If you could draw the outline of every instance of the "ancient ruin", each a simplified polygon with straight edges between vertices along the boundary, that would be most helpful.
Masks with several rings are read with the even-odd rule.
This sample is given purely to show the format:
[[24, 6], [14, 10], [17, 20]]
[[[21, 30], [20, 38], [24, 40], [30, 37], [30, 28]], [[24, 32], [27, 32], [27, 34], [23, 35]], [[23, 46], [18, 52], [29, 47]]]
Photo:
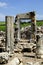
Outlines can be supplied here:
[[[31, 20], [31, 31], [34, 35], [36, 31], [36, 21], [35, 12], [30, 12], [28, 13], [27, 13], [16, 15], [15, 20], [18, 30], [18, 34], [17, 37], [19, 41], [21, 36], [20, 35], [20, 20], [32, 19]], [[31, 37], [32, 37], [32, 36], [31, 35]]]
[[[36, 24], [36, 14], [33, 10], [33, 12], [30, 12], [16, 15], [15, 20], [14, 19], [14, 17], [12, 16], [5, 16], [5, 19], [6, 31], [2, 32], [4, 31], [0, 31], [0, 59], [1, 57], [0, 63], [3, 63], [5, 60], [5, 63], [8, 63], [5, 65], [43, 65], [43, 27], [38, 27]], [[31, 19], [31, 23], [30, 21], [31, 25], [30, 27], [28, 26], [24, 28], [23, 27], [23, 31], [21, 27], [20, 29], [20, 24], [21, 20], [29, 20], [27, 19]], [[14, 20], [16, 25], [14, 28]]]

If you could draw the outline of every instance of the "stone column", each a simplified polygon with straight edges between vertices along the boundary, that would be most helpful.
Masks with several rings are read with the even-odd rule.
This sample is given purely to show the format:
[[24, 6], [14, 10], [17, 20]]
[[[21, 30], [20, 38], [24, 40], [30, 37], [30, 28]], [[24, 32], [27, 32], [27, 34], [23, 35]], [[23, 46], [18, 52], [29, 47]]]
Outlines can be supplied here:
[[32, 35], [31, 36], [32, 40], [34, 38], [35, 39], [36, 38], [35, 33], [36, 35], [36, 19], [35, 15], [32, 19], [31, 26]]
[[14, 50], [14, 26], [13, 21], [14, 23], [14, 17], [12, 16], [7, 16], [5, 17], [6, 25], [6, 43], [5, 47], [6, 45], [6, 50], [10, 52], [13, 52]]
[[5, 49], [6, 51], [10, 51], [10, 17], [8, 16], [5, 17], [6, 27], [6, 40]]
[[10, 17], [10, 21], [11, 19], [10, 23], [11, 27], [9, 28], [11, 29], [10, 34], [11, 32], [10, 37], [11, 38], [10, 45], [11, 49], [10, 49], [12, 53], [14, 50], [14, 17]]
[[20, 39], [20, 20], [18, 18], [17, 23], [18, 32], [17, 37], [19, 41]]

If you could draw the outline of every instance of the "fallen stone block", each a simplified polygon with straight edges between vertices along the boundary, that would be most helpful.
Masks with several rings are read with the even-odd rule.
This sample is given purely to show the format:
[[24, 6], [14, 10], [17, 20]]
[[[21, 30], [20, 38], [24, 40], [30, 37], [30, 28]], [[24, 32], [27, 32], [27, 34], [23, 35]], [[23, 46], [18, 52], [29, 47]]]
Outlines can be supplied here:
[[41, 63], [39, 62], [27, 62], [26, 65], [41, 65]]
[[33, 65], [33, 62], [27, 62], [26, 65]]
[[24, 65], [22, 62], [18, 65]]
[[20, 60], [16, 57], [6, 65], [19, 65], [20, 64]]
[[41, 63], [40, 62], [36, 62], [32, 65], [41, 65]]

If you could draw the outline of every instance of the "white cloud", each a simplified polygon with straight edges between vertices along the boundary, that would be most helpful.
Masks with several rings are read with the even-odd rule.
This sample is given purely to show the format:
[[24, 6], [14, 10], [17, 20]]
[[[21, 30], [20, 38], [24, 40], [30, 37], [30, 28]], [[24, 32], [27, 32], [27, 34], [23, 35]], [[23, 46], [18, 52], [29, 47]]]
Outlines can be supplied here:
[[5, 17], [5, 15], [1, 13], [0, 14], [0, 21], [4, 21]]
[[7, 3], [5, 2], [0, 2], [0, 7], [6, 7], [7, 5]]
[[40, 19], [38, 20], [43, 19], [43, 15], [41, 14], [37, 14], [36, 17], [36, 19]]

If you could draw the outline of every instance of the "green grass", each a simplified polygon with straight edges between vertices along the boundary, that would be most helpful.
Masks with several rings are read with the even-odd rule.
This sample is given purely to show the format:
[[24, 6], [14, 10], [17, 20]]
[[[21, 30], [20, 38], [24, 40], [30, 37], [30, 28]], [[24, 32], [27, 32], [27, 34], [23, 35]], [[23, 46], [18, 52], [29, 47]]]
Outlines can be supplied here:
[[[38, 26], [43, 26], [43, 21], [37, 21], [36, 24]], [[27, 23], [29, 22], [21, 24], [21, 27], [23, 27], [31, 25], [31, 23]]]
[[0, 25], [5, 24], [5, 22], [3, 21], [1, 22], [0, 20]]
[[20, 26], [23, 27], [25, 27], [31, 25], [31, 23], [23, 23], [22, 25], [22, 22]]
[[43, 22], [37, 22], [37, 24], [36, 22], [37, 26], [42, 26], [43, 24]]
[[[5, 23], [6, 22], [0, 22], [0, 32], [1, 30], [5, 31], [6, 28]], [[37, 23], [37, 26], [42, 26], [43, 24], [43, 20], [38, 20], [40, 21], [37, 21], [36, 25]], [[19, 26], [23, 27], [31, 25], [31, 23], [27, 23], [29, 22], [25, 23], [21, 23], [21, 25]], [[16, 26], [14, 23], [14, 28]]]
[[1, 22], [0, 20], [0, 31], [3, 30], [1, 31], [5, 31], [6, 26], [5, 28], [5, 22], [3, 21]]
[[0, 31], [3, 30], [1, 31], [5, 31], [6, 26], [5, 28], [5, 26], [0, 26]]

